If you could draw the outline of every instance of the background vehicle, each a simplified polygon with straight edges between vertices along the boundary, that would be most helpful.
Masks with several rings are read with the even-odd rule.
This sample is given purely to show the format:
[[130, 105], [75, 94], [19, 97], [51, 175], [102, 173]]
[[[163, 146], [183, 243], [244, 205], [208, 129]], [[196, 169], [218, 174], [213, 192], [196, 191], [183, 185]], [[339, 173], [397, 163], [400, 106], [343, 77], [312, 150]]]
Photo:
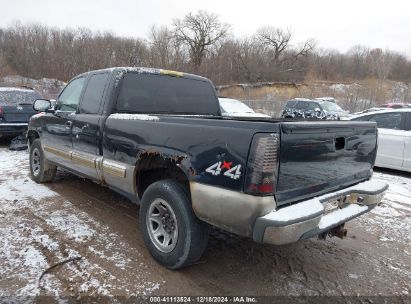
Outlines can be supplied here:
[[322, 99], [320, 100], [315, 100], [300, 98], [296, 98], [287, 102], [282, 114], [283, 119], [284, 118], [316, 119], [335, 120], [348, 118], [350, 115], [340, 107], [334, 102]]
[[[47, 182], [53, 179], [58, 166], [107, 186], [141, 205], [139, 215], [140, 228], [146, 245], [153, 257], [164, 266], [175, 269], [188, 265], [199, 259], [207, 245], [209, 224], [234, 233], [252, 238], [256, 241], [280, 245], [319, 235], [344, 235], [343, 223], [370, 210], [380, 201], [387, 186], [370, 180], [376, 152], [377, 129], [374, 122], [351, 122], [347, 129], [347, 123], [322, 121], [310, 122], [285, 122], [281, 119], [259, 119], [222, 116], [214, 85], [203, 77], [172, 71], [142, 68], [116, 68], [83, 73], [70, 81], [58, 98], [55, 110], [51, 108], [50, 100], [37, 100], [34, 107], [48, 113], [34, 116], [30, 121], [28, 136], [30, 144], [30, 168], [32, 178], [37, 182]], [[324, 205], [340, 200], [338, 207], [329, 212], [324, 212]]]
[[411, 106], [409, 104], [401, 103], [388, 103], [380, 105], [381, 108], [390, 108], [394, 109], [407, 108], [411, 108]]
[[41, 98], [41, 95], [33, 89], [22, 87], [0, 87], [0, 136], [16, 136], [23, 133], [27, 128], [29, 118], [37, 112], [33, 110], [33, 102], [37, 99]]
[[379, 130], [377, 155], [375, 163], [376, 166], [406, 171], [411, 172], [411, 108], [406, 108], [402, 109], [389, 109], [376, 112], [368, 113], [356, 116], [351, 120], [358, 121], [376, 121]]
[[252, 109], [239, 100], [228, 98], [222, 97], [218, 97], [219, 101], [222, 115], [224, 116], [243, 117], [253, 117], [270, 118], [270, 116], [265, 114], [259, 113], [257, 113]]
[[316, 101], [328, 101], [333, 103], [337, 103], [334, 97], [318, 97], [320, 98], [315, 98]]
[[359, 112], [352, 113], [352, 115], [350, 120], [352, 120], [353, 119], [355, 115], [357, 115], [373, 112], [383, 110], [385, 110], [385, 108], [375, 107], [371, 107], [373, 108], [366, 109]]

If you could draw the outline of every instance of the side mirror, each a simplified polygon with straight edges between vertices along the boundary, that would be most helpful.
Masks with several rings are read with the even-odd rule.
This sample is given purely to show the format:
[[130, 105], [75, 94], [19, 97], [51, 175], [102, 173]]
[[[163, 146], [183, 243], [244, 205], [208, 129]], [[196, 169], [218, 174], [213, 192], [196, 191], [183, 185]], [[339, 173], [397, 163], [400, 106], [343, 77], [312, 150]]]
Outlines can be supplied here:
[[50, 100], [42, 99], [38, 99], [34, 102], [33, 107], [33, 108], [35, 111], [42, 112], [47, 112], [51, 110], [51, 104]]

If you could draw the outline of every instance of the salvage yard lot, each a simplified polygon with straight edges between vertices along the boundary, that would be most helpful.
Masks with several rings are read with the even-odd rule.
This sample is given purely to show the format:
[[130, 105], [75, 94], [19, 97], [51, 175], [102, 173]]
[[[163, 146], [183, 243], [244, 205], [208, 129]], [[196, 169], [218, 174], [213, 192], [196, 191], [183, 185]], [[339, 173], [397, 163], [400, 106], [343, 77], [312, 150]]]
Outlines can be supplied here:
[[[11, 152], [3, 141], [0, 146], [0, 296], [81, 295], [93, 296], [102, 295], [130, 296], [135, 295], [333, 295], [339, 296], [406, 295], [411, 294], [411, 175], [394, 171], [378, 170], [373, 177], [388, 182], [390, 187], [383, 202], [370, 213], [348, 223], [348, 238], [344, 240], [334, 238], [323, 241], [312, 239], [281, 247], [257, 244], [245, 239], [213, 229], [207, 250], [198, 264], [180, 271], [169, 271], [154, 262], [145, 247], [137, 225], [138, 207], [106, 188], [64, 172], [59, 171], [56, 179], [53, 183], [42, 185], [35, 184], [29, 176], [27, 151]], [[44, 271], [55, 264], [74, 258], [81, 258], [51, 269], [39, 280]]]

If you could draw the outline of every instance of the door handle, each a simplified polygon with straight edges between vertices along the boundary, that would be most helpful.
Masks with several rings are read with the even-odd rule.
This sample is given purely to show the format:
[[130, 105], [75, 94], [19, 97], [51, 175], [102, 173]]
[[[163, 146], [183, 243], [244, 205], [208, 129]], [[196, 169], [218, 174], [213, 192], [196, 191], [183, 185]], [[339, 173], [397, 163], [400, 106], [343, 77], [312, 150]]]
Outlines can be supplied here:
[[67, 129], [71, 128], [73, 123], [72, 121], [67, 121], [65, 124]]

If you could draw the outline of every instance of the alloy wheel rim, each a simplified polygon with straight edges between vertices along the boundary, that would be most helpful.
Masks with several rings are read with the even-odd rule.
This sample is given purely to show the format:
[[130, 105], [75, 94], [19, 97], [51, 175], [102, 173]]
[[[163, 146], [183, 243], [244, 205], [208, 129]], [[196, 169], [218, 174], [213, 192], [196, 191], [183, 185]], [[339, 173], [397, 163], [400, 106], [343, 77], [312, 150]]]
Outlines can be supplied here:
[[157, 198], [150, 204], [148, 212], [146, 218], [146, 223], [149, 235], [152, 242], [158, 250], [164, 253], [168, 253], [172, 251], [176, 246], [178, 237], [178, 225], [176, 217], [174, 212], [171, 206], [163, 199]]

